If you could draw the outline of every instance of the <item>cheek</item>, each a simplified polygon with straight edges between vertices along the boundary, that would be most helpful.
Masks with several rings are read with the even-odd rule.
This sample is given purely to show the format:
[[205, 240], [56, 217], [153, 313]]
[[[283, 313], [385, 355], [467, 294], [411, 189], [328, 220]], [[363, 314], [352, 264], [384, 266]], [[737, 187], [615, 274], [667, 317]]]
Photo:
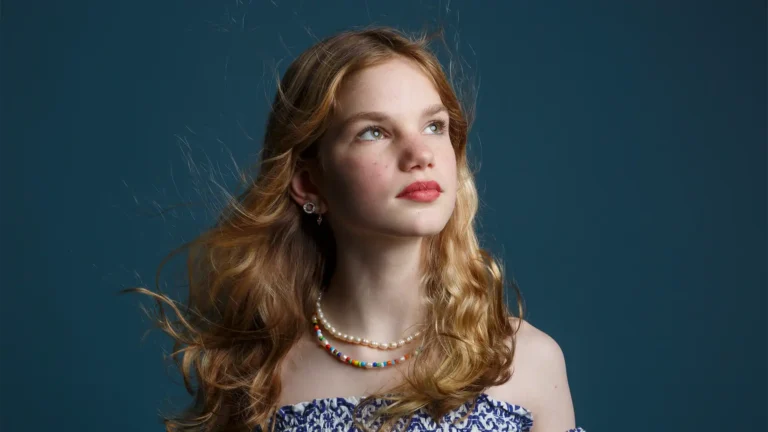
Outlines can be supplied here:
[[452, 147], [446, 151], [439, 153], [439, 162], [441, 167], [443, 167], [442, 172], [447, 176], [446, 180], [456, 182], [457, 169], [456, 164], [457, 164], [456, 160], [455, 153]]
[[358, 204], [367, 206], [391, 193], [390, 176], [391, 168], [389, 163], [373, 159], [353, 158], [345, 158], [334, 163], [332, 169], [335, 174], [331, 192], [336, 196], [336, 201], [347, 203], [353, 202]]

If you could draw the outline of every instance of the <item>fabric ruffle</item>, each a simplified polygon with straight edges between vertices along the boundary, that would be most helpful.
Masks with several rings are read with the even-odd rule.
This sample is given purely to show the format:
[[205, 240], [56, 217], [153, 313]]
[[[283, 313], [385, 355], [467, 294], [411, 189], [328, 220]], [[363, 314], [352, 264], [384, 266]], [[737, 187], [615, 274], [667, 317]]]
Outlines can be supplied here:
[[[443, 417], [437, 425], [428, 413], [419, 411], [415, 414], [407, 430], [411, 432], [430, 432], [434, 431], [451, 432], [481, 432], [486, 431], [509, 432], [529, 432], [533, 425], [533, 413], [526, 408], [496, 399], [484, 393], [478, 396], [473, 412], [461, 421], [456, 421], [466, 415], [468, 410], [472, 409], [472, 402], [468, 402]], [[333, 432], [357, 432], [361, 430], [353, 425], [354, 408], [366, 397], [343, 397], [321, 398], [282, 407], [278, 409], [275, 426], [277, 431], [306, 432], [328, 431]], [[374, 411], [387, 404], [388, 400], [378, 400], [363, 407], [361, 414], [362, 419], [369, 418]], [[586, 432], [582, 427], [563, 432]], [[362, 421], [365, 425], [375, 429], [377, 425]]]

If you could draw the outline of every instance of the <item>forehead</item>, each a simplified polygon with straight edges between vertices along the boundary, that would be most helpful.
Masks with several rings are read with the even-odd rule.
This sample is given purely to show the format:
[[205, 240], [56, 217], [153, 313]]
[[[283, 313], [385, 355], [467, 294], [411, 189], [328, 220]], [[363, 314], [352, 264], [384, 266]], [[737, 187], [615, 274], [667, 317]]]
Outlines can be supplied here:
[[340, 117], [362, 111], [381, 111], [394, 115], [399, 113], [420, 112], [426, 106], [440, 103], [441, 99], [432, 81], [415, 62], [404, 58], [397, 57], [379, 64], [365, 68], [345, 78], [336, 98], [337, 103], [336, 112]]

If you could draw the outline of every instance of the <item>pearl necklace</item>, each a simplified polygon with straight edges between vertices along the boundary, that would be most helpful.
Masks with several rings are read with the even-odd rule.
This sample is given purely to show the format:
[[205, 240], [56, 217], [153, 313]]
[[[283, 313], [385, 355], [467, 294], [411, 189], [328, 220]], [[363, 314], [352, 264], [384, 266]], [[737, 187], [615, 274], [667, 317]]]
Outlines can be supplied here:
[[325, 318], [321, 308], [321, 302], [322, 294], [321, 292], [316, 303], [317, 315], [324, 328], [328, 330], [334, 338], [347, 342], [379, 349], [386, 350], [399, 348], [414, 341], [421, 335], [421, 331], [418, 331], [396, 342], [386, 343], [382, 343], [346, 334], [336, 330], [334, 326]]
[[318, 319], [316, 315], [312, 315], [312, 322], [320, 345], [324, 347], [328, 353], [335, 357], [340, 361], [346, 364], [356, 367], [368, 369], [375, 368], [382, 368], [402, 363], [408, 360], [409, 358], [417, 356], [421, 353], [423, 346], [421, 346], [411, 353], [402, 356], [391, 360], [374, 362], [361, 361], [353, 359], [334, 348], [330, 343], [323, 335], [318, 323]]

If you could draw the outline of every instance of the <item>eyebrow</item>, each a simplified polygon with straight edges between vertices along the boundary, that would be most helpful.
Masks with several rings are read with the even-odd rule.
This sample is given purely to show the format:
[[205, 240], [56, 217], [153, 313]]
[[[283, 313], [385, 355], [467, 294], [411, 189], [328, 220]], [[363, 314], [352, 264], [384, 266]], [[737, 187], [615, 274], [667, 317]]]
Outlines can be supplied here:
[[[366, 112], [359, 112], [352, 115], [342, 121], [339, 125], [339, 129], [342, 130], [352, 123], [362, 120], [384, 121], [391, 118], [386, 113], [374, 111], [368, 111]], [[422, 110], [421, 116], [424, 117], [431, 116], [441, 112], [447, 112], [447, 108], [442, 104], [433, 104]]]

